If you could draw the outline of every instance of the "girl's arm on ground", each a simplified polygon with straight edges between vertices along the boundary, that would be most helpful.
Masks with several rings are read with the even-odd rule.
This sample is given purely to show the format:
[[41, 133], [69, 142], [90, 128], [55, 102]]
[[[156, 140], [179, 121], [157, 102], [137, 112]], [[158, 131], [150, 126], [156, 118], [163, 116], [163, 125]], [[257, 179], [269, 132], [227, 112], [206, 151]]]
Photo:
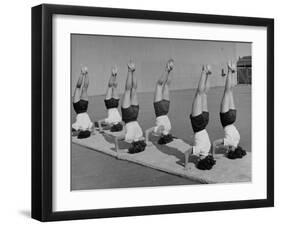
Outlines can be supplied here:
[[149, 141], [149, 137], [150, 133], [152, 133], [154, 131], [154, 127], [152, 127], [148, 129], [145, 131], [145, 141], [148, 146], [153, 144], [152, 143], [152, 142]]
[[123, 135], [123, 133], [117, 136], [114, 136], [115, 144], [115, 149], [117, 153], [119, 150], [119, 141], [126, 139], [125, 138], [125, 132]]
[[99, 132], [103, 132], [102, 123], [106, 121], [103, 119], [100, 120], [98, 120], [98, 122]]
[[187, 170], [188, 163], [189, 159], [189, 157], [192, 153], [193, 149], [192, 145], [185, 153], [185, 170]]
[[212, 149], [212, 155], [215, 155], [215, 152], [217, 148], [224, 145], [224, 141], [221, 137], [221, 139], [218, 139], [213, 142]]

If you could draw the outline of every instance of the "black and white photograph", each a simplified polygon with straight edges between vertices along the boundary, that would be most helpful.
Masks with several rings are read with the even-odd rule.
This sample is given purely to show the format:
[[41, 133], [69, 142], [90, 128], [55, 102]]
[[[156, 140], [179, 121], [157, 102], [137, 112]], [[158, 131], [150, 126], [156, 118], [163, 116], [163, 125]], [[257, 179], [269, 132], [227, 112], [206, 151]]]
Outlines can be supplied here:
[[71, 38], [71, 92], [69, 98], [71, 105], [71, 126], [69, 134], [71, 138], [71, 190], [81, 190], [191, 185], [241, 183], [252, 183], [252, 109], [252, 43], [228, 41], [139, 37], [118, 36], [72, 33]]

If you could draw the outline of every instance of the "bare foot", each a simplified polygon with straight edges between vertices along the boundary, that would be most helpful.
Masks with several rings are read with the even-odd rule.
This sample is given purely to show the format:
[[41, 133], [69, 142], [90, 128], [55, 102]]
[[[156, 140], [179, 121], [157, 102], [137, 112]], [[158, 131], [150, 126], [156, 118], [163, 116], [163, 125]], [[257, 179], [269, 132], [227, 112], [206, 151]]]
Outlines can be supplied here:
[[111, 72], [113, 76], [117, 76], [118, 70], [117, 66], [116, 65], [112, 67], [112, 71]]
[[207, 75], [211, 75], [212, 73], [212, 71], [210, 70], [212, 70], [210, 65], [208, 63], [205, 67], [205, 68]]
[[236, 70], [236, 63], [233, 61], [229, 61], [227, 65], [228, 69], [229, 72], [230, 70], [233, 74]]
[[81, 74], [84, 75], [88, 74], [88, 69], [85, 65], [84, 67], [81, 67]]
[[128, 64], [128, 70], [132, 72], [136, 71], [135, 70], [135, 63], [134, 62], [130, 60], [130, 62]]
[[169, 72], [173, 70], [174, 66], [174, 60], [173, 59], [169, 59], [166, 65], [166, 67], [168, 71]]

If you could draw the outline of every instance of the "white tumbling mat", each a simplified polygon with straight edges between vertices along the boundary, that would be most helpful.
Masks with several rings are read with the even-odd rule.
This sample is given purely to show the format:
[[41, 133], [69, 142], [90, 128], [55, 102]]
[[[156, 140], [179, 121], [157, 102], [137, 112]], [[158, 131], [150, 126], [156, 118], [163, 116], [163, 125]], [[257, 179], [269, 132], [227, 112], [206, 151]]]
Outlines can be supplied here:
[[246, 182], [251, 182], [251, 153], [247, 151], [247, 155], [241, 159], [230, 160], [222, 154], [218, 154], [215, 156], [216, 164], [211, 170], [200, 170], [196, 168], [191, 155], [187, 170], [184, 166], [185, 160], [184, 152], [190, 148], [189, 144], [180, 139], [174, 139], [174, 141], [165, 145], [157, 145], [157, 138], [153, 140], [153, 145], [147, 146], [144, 152], [133, 154], [129, 154], [128, 151], [129, 144], [122, 141], [119, 142], [120, 151], [117, 153], [115, 149], [114, 139], [112, 135], [115, 135], [123, 132], [114, 133], [106, 132], [102, 134], [98, 133], [86, 139], [78, 139], [75, 137], [72, 138], [73, 143], [110, 155], [118, 159], [132, 162], [158, 170], [193, 180], [202, 183], [223, 183]]

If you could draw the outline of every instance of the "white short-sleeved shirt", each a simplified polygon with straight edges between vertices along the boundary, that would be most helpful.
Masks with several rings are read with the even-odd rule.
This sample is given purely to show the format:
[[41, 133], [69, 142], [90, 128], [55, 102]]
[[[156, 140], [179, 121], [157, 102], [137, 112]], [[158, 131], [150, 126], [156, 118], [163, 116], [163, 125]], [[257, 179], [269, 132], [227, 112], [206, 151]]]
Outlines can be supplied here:
[[77, 114], [76, 118], [76, 122], [72, 124], [72, 128], [76, 130], [83, 130], [83, 131], [87, 130], [91, 130], [91, 129], [93, 125], [93, 123], [92, 123], [90, 118], [87, 112], [83, 112], [85, 113], [81, 113]]
[[224, 135], [225, 133], [224, 137], [223, 142], [224, 140], [224, 145], [227, 146], [231, 145], [232, 146], [237, 147], [240, 141], [240, 135], [238, 131], [234, 125], [232, 124], [230, 125], [229, 125], [225, 127], [224, 128]]
[[159, 133], [158, 131], [161, 126], [165, 127], [164, 128], [164, 131], [162, 131], [162, 134], [167, 135], [168, 135], [171, 129], [171, 123], [167, 115], [163, 115], [156, 118], [156, 126], [154, 128], [154, 133], [158, 134]]
[[133, 122], [126, 123], [125, 128], [126, 128], [125, 141], [129, 143], [135, 142], [141, 140], [139, 139], [143, 137], [143, 132], [138, 122], [136, 121], [131, 121]]
[[120, 114], [117, 108], [111, 108], [109, 109], [108, 110], [108, 116], [105, 120], [106, 123], [109, 124], [116, 124], [122, 121], [121, 115]]
[[199, 155], [206, 156], [208, 155], [211, 148], [211, 144], [208, 133], [207, 133], [206, 129], [199, 131], [194, 134], [194, 143], [192, 149], [193, 147], [193, 154], [199, 156]]

